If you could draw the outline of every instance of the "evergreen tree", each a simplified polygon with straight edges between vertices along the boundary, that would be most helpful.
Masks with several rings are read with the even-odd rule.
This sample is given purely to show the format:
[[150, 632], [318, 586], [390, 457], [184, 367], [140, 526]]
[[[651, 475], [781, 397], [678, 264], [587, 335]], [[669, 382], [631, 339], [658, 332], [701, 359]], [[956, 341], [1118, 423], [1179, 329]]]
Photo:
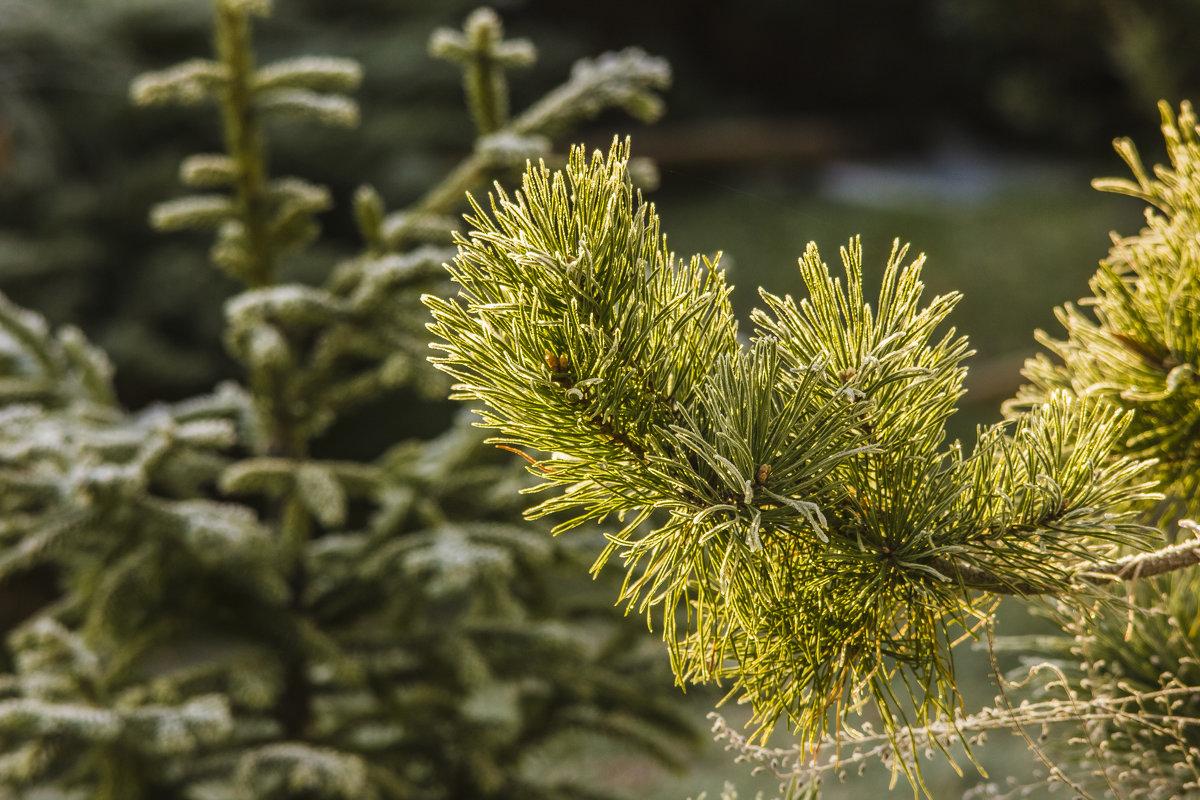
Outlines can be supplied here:
[[[1191, 106], [1161, 109], [1171, 164], [1146, 171], [1130, 142], [1117, 142], [1136, 179], [1096, 183], [1150, 203], [1145, 231], [1115, 241], [1086, 302], [1059, 310], [1066, 336], [1025, 367], [1030, 384], [974, 442], [946, 442], [945, 424], [960, 399], [970, 345], [944, 325], [958, 296], [923, 299], [922, 260], [894, 247], [877, 298], [864, 296], [862, 249], [852, 240], [832, 271], [813, 244], [800, 261], [803, 298], [764, 292], [749, 341], [739, 335], [719, 264], [674, 256], [635, 184], [629, 143], [555, 159], [549, 136], [611, 105], [653, 118], [667, 67], [634, 50], [580, 63], [567, 83], [513, 117], [504, 72], [533, 60], [529, 43], [505, 40], [497, 16], [484, 9], [431, 39], [432, 54], [459, 65], [475, 128], [475, 150], [446, 178], [396, 213], [368, 186], [353, 198], [362, 252], [344, 260], [312, 246], [333, 193], [318, 183], [273, 174], [266, 140], [296, 147], [287, 118], [345, 127], [357, 122], [355, 61], [309, 56], [258, 66], [249, 33], [270, 0], [213, 0], [216, 54], [141, 77], [132, 90], [139, 103], [216, 103], [225, 150], [186, 158], [180, 177], [199, 193], [158, 205], [151, 217], [160, 230], [213, 229], [212, 261], [239, 292], [225, 303], [224, 342], [242, 377], [201, 396], [130, 412], [119, 403], [110, 359], [81, 334], [0, 298], [0, 579], [50, 565], [60, 581], [56, 598], [10, 634], [0, 698], [0, 796], [39, 798], [603, 797], [604, 788], [538, 769], [555, 742], [583, 730], [670, 761], [687, 730], [653, 677], [653, 656], [602, 601], [578, 589], [577, 551], [597, 547], [595, 569], [620, 561], [626, 583], [608, 589], [665, 635], [679, 682], [724, 682], [755, 711], [748, 737], [717, 720], [717, 735], [788, 782], [790, 795], [815, 797], [823, 774], [878, 759], [921, 789], [920, 759], [1006, 728], [1024, 733], [1050, 781], [1086, 796], [1177, 798], [1200, 794], [1200, 593], [1195, 460], [1200, 136]], [[352, 412], [408, 392], [442, 394], [447, 386], [426, 370], [423, 295], [433, 313], [438, 363], [497, 435], [490, 443], [524, 454], [537, 486], [473, 431], [467, 414], [432, 439], [378, 441], [370, 457], [350, 457], [338, 441]], [[1039, 661], [1023, 684], [1006, 683], [996, 706], [967, 715], [958, 696], [952, 645], [990, 632], [998, 596], [1039, 598], [1065, 634], [1017, 643]], [[597, 521], [610, 527], [605, 543], [578, 532], [558, 540], [514, 518], [519, 491], [548, 491], [531, 516], [556, 516], [559, 532]], [[469, 233], [450, 235], [465, 192], [525, 166], [521, 190], [472, 201]], [[799, 734], [795, 747], [771, 750], [763, 740], [781, 720]], [[1010, 797], [1028, 790], [982, 786], [981, 795]]]
[[3, 514], [0, 576], [51, 564], [59, 577], [59, 597], [21, 623], [8, 639], [10, 669], [0, 678], [0, 782], [13, 797], [114, 799], [417, 798], [588, 798], [606, 796], [604, 788], [544, 775], [530, 765], [563, 737], [582, 730], [670, 762], [690, 733], [669, 696], [658, 692], [653, 657], [605, 603], [562, 587], [561, 570], [573, 553], [514, 517], [512, 500], [524, 477], [501, 452], [483, 446], [465, 416], [445, 432], [427, 431], [420, 441], [378, 441], [371, 459], [334, 458], [338, 420], [402, 386], [445, 391], [426, 363], [420, 292], [441, 291], [450, 217], [466, 189], [529, 157], [549, 156], [551, 132], [612, 106], [653, 117], [669, 73], [663, 63], [634, 50], [581, 62], [568, 82], [519, 115], [508, 116], [503, 69], [532, 60], [532, 45], [504, 40], [499, 19], [487, 9], [473, 13], [462, 32], [438, 31], [431, 49], [462, 64], [479, 136], [475, 151], [411, 209], [388, 213], [377, 191], [363, 186], [353, 200], [364, 251], [337, 264], [314, 285], [282, 281], [284, 263], [319, 237], [317, 217], [332, 201], [322, 185], [272, 174], [267, 157], [268, 125], [292, 119], [345, 127], [357, 122], [358, 63], [343, 58], [307, 56], [257, 65], [251, 23], [270, 12], [270, 0], [214, 0], [215, 54], [140, 77], [131, 92], [138, 103], [216, 104], [222, 124], [224, 152], [190, 155], [181, 166], [182, 181], [200, 193], [159, 204], [150, 217], [159, 230], [214, 229], [213, 263], [243, 289], [225, 303], [225, 344], [245, 377], [199, 397], [129, 412], [118, 403], [110, 361], [75, 328], [51, 329], [40, 315], [0, 300], [0, 479]]
[[[129, 83], [141, 72], [162, 69], [186, 54], [203, 54], [210, 44], [211, 0], [0, 0], [0, 290], [20, 305], [36, 309], [52, 323], [80, 326], [115, 364], [114, 380], [123, 401], [137, 408], [160, 399], [177, 400], [206, 392], [221, 379], [239, 379], [239, 367], [222, 351], [222, 304], [240, 286], [209, 266], [196, 237], [160, 236], [145, 224], [147, 206], [174, 193], [180, 154], [217, 151], [221, 146], [219, 119], [185, 107], [158, 106], [151, 114], [127, 101]], [[463, 21], [478, 3], [467, 0], [289, 0], [272, 23], [255, 30], [255, 48], [266, 61], [294, 54], [298, 45], [352, 57], [362, 65], [363, 79], [353, 94], [365, 111], [353, 137], [328, 126], [275, 124], [270, 127], [271, 163], [282, 174], [297, 174], [329, 188], [334, 198], [350, 198], [361, 181], [368, 180], [395, 209], [414, 205], [456, 167], [475, 142], [475, 131], [462, 101], [461, 72], [450, 63], [430, 61], [427, 50], [429, 31]], [[524, 0], [503, 4], [539, 42], [537, 62], [520, 69], [512, 87], [513, 108], [524, 109], [560, 83], [578, 55], [593, 52], [564, 36], [561, 26], [535, 24]], [[362, 241], [345, 202], [322, 215], [323, 237], [282, 261], [282, 280], [315, 283], [324, 280], [329, 264], [358, 254]]]

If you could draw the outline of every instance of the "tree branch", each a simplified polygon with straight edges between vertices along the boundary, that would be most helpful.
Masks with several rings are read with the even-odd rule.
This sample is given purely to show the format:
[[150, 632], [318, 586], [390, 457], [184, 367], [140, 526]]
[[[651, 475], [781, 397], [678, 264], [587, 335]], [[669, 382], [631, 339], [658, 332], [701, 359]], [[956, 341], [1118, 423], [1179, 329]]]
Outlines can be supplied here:
[[[1150, 552], [1131, 555], [1113, 562], [1086, 566], [1069, 573], [1070, 580], [1061, 584], [1045, 584], [1026, 581], [1009, 581], [987, 569], [946, 559], [936, 559], [930, 564], [936, 569], [955, 578], [968, 588], [998, 594], [1021, 595], [1061, 594], [1069, 590], [1071, 585], [1083, 582], [1095, 585], [1103, 585], [1116, 581], [1148, 578], [1200, 564], [1200, 538], [1193, 539]], [[1196, 532], [1200, 532], [1191, 520], [1183, 520], [1180, 525]]]

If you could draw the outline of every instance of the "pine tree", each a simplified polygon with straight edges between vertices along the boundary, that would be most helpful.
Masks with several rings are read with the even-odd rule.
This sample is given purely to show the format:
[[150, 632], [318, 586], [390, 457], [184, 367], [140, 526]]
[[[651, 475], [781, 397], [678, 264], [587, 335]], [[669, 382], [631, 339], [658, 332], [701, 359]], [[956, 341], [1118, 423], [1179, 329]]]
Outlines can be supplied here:
[[[755, 710], [749, 737], [717, 721], [717, 734], [791, 783], [789, 795], [815, 797], [822, 774], [879, 759], [921, 790], [920, 760], [1003, 728], [1024, 732], [1048, 779], [1084, 796], [1175, 798], [1200, 792], [1198, 607], [1194, 431], [1198, 420], [1195, 329], [1200, 141], [1192, 108], [1162, 109], [1171, 165], [1145, 170], [1130, 142], [1117, 142], [1136, 180], [1097, 182], [1151, 204], [1146, 230], [1115, 242], [1084, 303], [1059, 310], [1066, 338], [1038, 337], [1051, 353], [1026, 364], [1029, 386], [971, 443], [946, 441], [971, 349], [946, 323], [958, 296], [923, 297], [923, 261], [898, 244], [885, 264], [879, 297], [864, 296], [862, 249], [852, 240], [831, 270], [814, 244], [799, 261], [804, 297], [763, 293], [748, 342], [738, 331], [719, 263], [674, 257], [634, 179], [629, 143], [555, 159], [549, 136], [610, 104], [653, 118], [667, 68], [633, 50], [581, 63], [565, 86], [513, 117], [503, 71], [529, 64], [533, 48], [507, 39], [488, 10], [432, 37], [433, 55], [460, 65], [478, 142], [471, 156], [406, 209], [388, 213], [380, 192], [363, 186], [353, 200], [363, 252], [328, 267], [317, 221], [334, 194], [318, 183], [273, 174], [266, 146], [293, 136], [286, 120], [354, 125], [359, 66], [343, 58], [303, 57], [257, 66], [249, 26], [269, 0], [214, 0], [217, 54], [140, 78], [133, 91], [140, 103], [216, 103], [226, 149], [185, 159], [180, 176], [197, 193], [156, 207], [156, 228], [214, 230], [211, 260], [240, 292], [226, 302], [225, 343], [242, 376], [200, 397], [128, 411], [119, 400], [111, 361], [82, 334], [0, 298], [1, 578], [49, 564], [60, 578], [59, 596], [12, 631], [0, 698], [0, 796], [51, 798], [596, 797], [603, 788], [541, 773], [538, 760], [560, 738], [585, 729], [669, 760], [685, 731], [628, 625], [563, 579], [579, 584], [584, 548], [627, 572], [617, 597], [665, 635], [680, 682], [722, 682]], [[349, 458], [336, 441], [352, 413], [401, 389], [437, 395], [447, 387], [426, 371], [423, 293], [440, 351], [435, 360], [498, 435], [490, 443], [522, 452], [539, 486], [477, 436], [466, 414], [434, 439], [377, 442], [377, 457]], [[1065, 634], [1019, 643], [1040, 661], [1021, 686], [1009, 683], [995, 707], [968, 714], [959, 699], [951, 649], [958, 640], [989, 636], [997, 597], [1040, 598]], [[470, 232], [450, 237], [464, 192], [526, 165], [521, 189], [471, 201]], [[560, 533], [599, 521], [609, 538], [576, 531], [557, 540], [515, 518], [520, 491], [549, 493], [529, 514], [555, 517]], [[780, 750], [762, 744], [780, 721], [798, 732], [798, 745]], [[981, 795], [1024, 793], [984, 785]]]
[[[1193, 582], [1200, 546], [1192, 535], [1167, 543], [1153, 523], [1194, 503], [1191, 433], [1196, 415], [1193, 344], [1195, 186], [1195, 122], [1186, 108], [1185, 134], [1168, 125], [1174, 171], [1158, 170], [1156, 183], [1131, 159], [1139, 182], [1117, 187], [1150, 200], [1167, 214], [1136, 240], [1121, 240], [1095, 282], [1098, 325], [1069, 309], [1061, 314], [1071, 338], [1052, 345], [1066, 366], [1036, 359], [1026, 370], [1036, 385], [1011, 406], [1009, 420], [978, 430], [974, 443], [946, 442], [945, 423], [956, 407], [969, 350], [966, 339], [940, 327], [958, 299], [953, 293], [922, 302], [922, 258], [910, 259], [898, 243], [885, 265], [878, 299], [864, 297], [862, 251], [855, 240], [842, 249], [838, 276], [813, 244], [800, 260], [803, 299], [763, 292], [748, 345], [739, 338], [723, 273], [705, 258], [677, 259], [628, 174], [629, 143], [615, 142], [607, 154], [576, 149], [564, 170], [531, 164], [517, 192], [497, 189], [474, 209], [449, 272], [461, 288], [457, 298], [425, 297], [434, 315], [438, 366], [456, 378], [456, 396], [483, 405], [482, 415], [502, 446], [529, 450], [530, 468], [550, 495], [528, 514], [574, 513], [557, 532], [597, 519], [611, 527], [594, 569], [619, 559], [627, 574], [620, 598], [630, 609], [657, 618], [680, 682], [729, 681], [729, 695], [752, 704], [756, 729], [749, 737], [718, 728], [747, 757], [778, 769], [796, 792], [814, 792], [822, 772], [878, 757], [921, 789], [920, 758], [992, 728], [1107, 719], [1149, 735], [1115, 771], [1132, 796], [1174, 796], [1193, 789], [1195, 716], [1180, 705], [1193, 697], [1195, 595], [1176, 590]], [[1081, 641], [1107, 651], [1090, 663], [1093, 674], [1110, 668], [1116, 619], [1134, 613], [1147, 641], [1119, 661], [1139, 661], [1164, 623], [1174, 628], [1168, 651], [1178, 662], [1141, 695], [1120, 681], [1075, 683], [1071, 698], [964, 717], [950, 652], [955, 640], [981, 636], [1001, 595], [1046, 598], [1080, 629]], [[782, 753], [760, 746], [780, 719], [797, 733], [798, 744]], [[1160, 776], [1135, 771], [1165, 743], [1161, 772], [1178, 780], [1165, 790]], [[1170, 608], [1122, 606], [1124, 591], [1147, 603], [1170, 586]], [[1050, 780], [1072, 780], [1055, 764]], [[1080, 702], [1079, 686], [1097, 695]]]
[[549, 157], [551, 132], [612, 106], [653, 117], [668, 75], [665, 64], [634, 50], [581, 62], [568, 82], [529, 109], [510, 118], [502, 69], [532, 60], [532, 45], [504, 40], [497, 16], [485, 9], [470, 16], [463, 32], [436, 32], [432, 51], [463, 63], [480, 142], [461, 166], [413, 207], [388, 213], [378, 192], [363, 186], [353, 199], [364, 251], [333, 266], [318, 284], [283, 282], [284, 264], [319, 237], [318, 215], [333, 202], [326, 187], [269, 169], [267, 126], [292, 120], [345, 127], [356, 123], [359, 65], [344, 58], [304, 56], [258, 66], [251, 40], [252, 21], [270, 12], [269, 0], [214, 0], [215, 54], [140, 77], [131, 89], [137, 103], [216, 104], [222, 124], [225, 151], [188, 156], [179, 174], [197, 193], [157, 205], [150, 218], [159, 230], [213, 229], [211, 260], [243, 289], [225, 304], [225, 344], [245, 376], [200, 397], [128, 411], [119, 403], [108, 358], [73, 327], [52, 330], [40, 315], [0, 300], [0, 480], [3, 509], [1, 575], [51, 564], [59, 577], [59, 597], [16, 627], [8, 640], [11, 667], [0, 679], [0, 782], [15, 797], [116, 798], [570, 798], [607, 796], [603, 787], [545, 777], [529, 765], [563, 737], [582, 730], [670, 762], [690, 733], [669, 696], [656, 692], [654, 658], [608, 607], [560, 584], [573, 552], [514, 519], [512, 499], [525, 480], [505, 454], [483, 447], [467, 416], [437, 436], [377, 443], [377, 457], [357, 460], [328, 455], [339, 419], [400, 387], [444, 387], [426, 367], [421, 292], [443, 291], [448, 227], [464, 190], [528, 157]]

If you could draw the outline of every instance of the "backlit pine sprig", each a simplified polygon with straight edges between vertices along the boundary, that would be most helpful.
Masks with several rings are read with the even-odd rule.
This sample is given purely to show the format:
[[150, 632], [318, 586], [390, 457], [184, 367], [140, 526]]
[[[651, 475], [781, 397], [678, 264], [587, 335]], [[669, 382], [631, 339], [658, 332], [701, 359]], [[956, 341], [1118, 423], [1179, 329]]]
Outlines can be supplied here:
[[[1139, 461], [1105, 458], [1129, 422], [1121, 412], [1059, 393], [1022, 419], [981, 430], [973, 451], [945, 442], [944, 426], [960, 395], [967, 344], [952, 331], [934, 334], [958, 298], [947, 294], [922, 307], [921, 259], [905, 264], [905, 249], [897, 247], [887, 262], [878, 301], [863, 298], [861, 252], [856, 242], [842, 252], [845, 277], [835, 279], [812, 245], [800, 263], [807, 299], [767, 295], [748, 349], [738, 341], [723, 274], [705, 259], [676, 260], [661, 235], [654, 209], [635, 192], [626, 167], [630, 146], [615, 143], [607, 155], [575, 149], [562, 173], [531, 164], [516, 194], [497, 188], [488, 210], [476, 201], [450, 275], [462, 287], [458, 299], [425, 298], [433, 313], [438, 365], [458, 380], [456, 397], [482, 402], [482, 424], [500, 431], [496, 444], [548, 453], [530, 468], [554, 494], [529, 514], [574, 513], [557, 531], [594, 519], [621, 520], [596, 568], [617, 555], [629, 570], [622, 598], [629, 608], [648, 613], [658, 606], [679, 680], [733, 679], [732, 692], [752, 701], [761, 736], [785, 715], [805, 742], [817, 742], [827, 729], [827, 710], [839, 720], [873, 700], [889, 732], [951, 712], [957, 696], [949, 656], [952, 630], [988, 613], [994, 593], [1072, 593], [1087, 585], [1084, 573], [1111, 559], [1113, 544], [1145, 545], [1154, 534], [1134, 521], [1131, 506], [1150, 499]], [[916, 710], [906, 713], [891, 680], [899, 673]]]
[[1062, 340], [1038, 330], [1037, 339], [1058, 361], [1043, 353], [1027, 361], [1023, 373], [1030, 381], [1007, 406], [1014, 413], [1041, 402], [1053, 391], [1065, 388], [1078, 396], [1101, 399], [1112, 406], [1135, 411], [1121, 451], [1136, 457], [1158, 459], [1153, 473], [1168, 499], [1159, 512], [1159, 519], [1200, 515], [1200, 247], [1200, 136], [1191, 104], [1182, 103], [1178, 116], [1165, 101], [1159, 107], [1169, 163], [1147, 171], [1132, 141], [1118, 138], [1114, 147], [1133, 172], [1133, 179], [1101, 179], [1093, 182], [1097, 189], [1130, 195], [1147, 203], [1147, 227], [1135, 236], [1113, 236], [1113, 247], [1089, 284], [1094, 296], [1055, 310], [1066, 336]]
[[[1133, 236], [1113, 236], [1112, 248], [1089, 284], [1094, 296], [1056, 310], [1065, 331], [1061, 340], [1039, 330], [1038, 339], [1049, 351], [1025, 362], [1024, 376], [1031, 381], [1006, 408], [1018, 414], [1062, 390], [1131, 412], [1132, 422], [1114, 451], [1121, 455], [1155, 459], [1150, 471], [1166, 497], [1147, 517], [1160, 523], [1170, 545], [1161, 551], [1164, 556], [1200, 551], [1200, 530], [1193, 521], [1176, 517], [1200, 511], [1200, 349], [1200, 132], [1191, 104], [1184, 102], [1177, 113], [1165, 101], [1159, 107], [1169, 163], [1147, 169], [1130, 139], [1117, 139], [1114, 147], [1133, 172], [1133, 179], [1097, 179], [1095, 188], [1129, 195], [1145, 202], [1147, 226]], [[1132, 711], [1119, 719], [1092, 722], [1066, 747], [1050, 748], [1066, 772], [1082, 784], [1125, 797], [1170, 798], [1194, 794], [1200, 787], [1200, 669], [1200, 575], [1194, 567], [1145, 581], [1120, 594], [1134, 609], [1119, 606], [1065, 619], [1063, 637], [1039, 639], [1030, 649], [1062, 665], [1062, 683], [1085, 702], [1110, 697]]]

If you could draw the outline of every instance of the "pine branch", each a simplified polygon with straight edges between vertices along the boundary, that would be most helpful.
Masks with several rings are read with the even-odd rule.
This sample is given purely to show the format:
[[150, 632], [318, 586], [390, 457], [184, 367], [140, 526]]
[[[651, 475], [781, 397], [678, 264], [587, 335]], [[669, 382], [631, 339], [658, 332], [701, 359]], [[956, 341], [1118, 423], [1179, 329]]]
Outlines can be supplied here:
[[[621, 600], [644, 614], [658, 607], [679, 680], [733, 679], [734, 691], [753, 703], [760, 737], [785, 715], [806, 742], [823, 736], [832, 709], [838, 719], [873, 700], [891, 736], [953, 708], [957, 692], [949, 659], [950, 628], [991, 612], [971, 588], [1071, 593], [1081, 568], [1099, 561], [1099, 544], [1143, 544], [1157, 533], [1133, 520], [1135, 505], [1154, 499], [1141, 461], [1107, 457], [1130, 420], [1105, 406], [1057, 393], [1033, 413], [980, 431], [974, 452], [943, 444], [945, 422], [954, 411], [969, 352], [964, 338], [935, 332], [958, 298], [947, 294], [922, 307], [921, 258], [908, 265], [898, 244], [888, 261], [878, 302], [863, 298], [861, 251], [856, 241], [841, 252], [846, 281], [835, 279], [812, 245], [800, 263], [807, 299], [763, 295], [769, 311], [755, 311], [756, 334], [749, 349], [738, 343], [722, 274], [701, 258], [679, 263], [661, 240], [654, 209], [635, 195], [627, 168], [629, 145], [614, 143], [607, 156], [574, 150], [563, 173], [531, 164], [517, 193], [495, 190], [488, 211], [477, 200], [450, 272], [461, 288], [459, 299], [424, 298], [433, 311], [438, 365], [457, 379], [456, 397], [482, 401], [482, 423], [499, 431], [495, 444], [553, 454], [530, 465], [545, 489], [564, 487], [528, 514], [573, 513], [556, 530], [615, 515], [620, 523], [595, 567], [618, 555], [628, 572]], [[903, 676], [916, 711], [909, 717], [891, 684]]]
[[[1105, 586], [1117, 581], [1131, 581], [1149, 578], [1188, 568], [1200, 563], [1200, 539], [1175, 544], [1151, 552], [1134, 554], [1109, 563], [1102, 563], [1079, 568], [1068, 574], [1072, 584], [1087, 583]], [[1067, 594], [1070, 590], [1059, 583], [1007, 582], [985, 568], [956, 562], [952, 560], [936, 558], [931, 561], [931, 567], [962, 583], [966, 588], [998, 594], [1029, 596], [1044, 594]]]
[[1156, 519], [1195, 515], [1200, 508], [1197, 464], [1200, 460], [1200, 386], [1196, 366], [1200, 361], [1200, 315], [1192, 296], [1200, 276], [1200, 262], [1192, 245], [1200, 230], [1195, 198], [1200, 186], [1195, 165], [1200, 162], [1200, 135], [1192, 105], [1183, 102], [1177, 115], [1165, 101], [1159, 107], [1170, 164], [1147, 169], [1130, 140], [1118, 139], [1114, 146], [1133, 174], [1133, 180], [1104, 179], [1094, 182], [1095, 188], [1134, 196], [1148, 204], [1147, 225], [1137, 236], [1117, 237], [1090, 285], [1094, 296], [1055, 310], [1066, 337], [1060, 340], [1041, 330], [1036, 338], [1058, 361], [1041, 354], [1027, 362], [1023, 373], [1030, 381], [1005, 408], [1014, 414], [1042, 400], [1051, 391], [1065, 389], [1082, 396], [1101, 398], [1110, 405], [1136, 412], [1121, 451], [1142, 458], [1158, 459], [1154, 473], [1167, 497]]
[[[1200, 134], [1191, 104], [1182, 104], [1177, 115], [1166, 102], [1159, 104], [1170, 163], [1147, 169], [1131, 141], [1119, 138], [1113, 145], [1132, 173], [1132, 179], [1095, 180], [1094, 187], [1132, 196], [1148, 204], [1145, 229], [1132, 237], [1112, 236], [1112, 247], [1090, 284], [1094, 296], [1055, 310], [1065, 334], [1061, 340], [1039, 330], [1036, 339], [1049, 351], [1027, 361], [1023, 373], [1030, 381], [1006, 407], [1008, 415], [1023, 415], [1060, 392], [1126, 411], [1129, 425], [1111, 446], [1110, 462], [1119, 457], [1147, 459], [1146, 475], [1154, 480], [1164, 499], [1141, 516], [1166, 528], [1165, 541], [1154, 542], [1158, 549], [1079, 565], [1070, 576], [1078, 591], [1124, 583], [1125, 605], [1101, 606], [1063, 618], [1064, 637], [1038, 639], [1027, 651], [1061, 665], [1057, 687], [1064, 690], [1087, 724], [1080, 735], [1064, 742], [1051, 740], [1041, 758], [1055, 757], [1058, 772], [1077, 786], [1156, 797], [1180, 796], [1196, 789], [1198, 770], [1193, 741], [1200, 710], [1184, 697], [1197, 694], [1193, 665], [1200, 650], [1196, 620], [1200, 548], [1192, 520], [1178, 521], [1193, 537], [1183, 542], [1168, 523], [1200, 507], [1197, 432], [1200, 427], [1200, 389], [1195, 366], [1200, 348], [1200, 316], [1195, 299], [1200, 273], [1195, 247], [1200, 221], [1196, 199], [1200, 190]], [[1036, 594], [1047, 590], [1040, 582], [1009, 581], [1002, 588], [986, 570], [979, 574], [959, 573], [963, 580], [1000, 591]], [[1120, 712], [1104, 720], [1092, 715], [1094, 705], [1111, 704]], [[1014, 711], [1019, 720], [1028, 706], [1021, 705]]]

